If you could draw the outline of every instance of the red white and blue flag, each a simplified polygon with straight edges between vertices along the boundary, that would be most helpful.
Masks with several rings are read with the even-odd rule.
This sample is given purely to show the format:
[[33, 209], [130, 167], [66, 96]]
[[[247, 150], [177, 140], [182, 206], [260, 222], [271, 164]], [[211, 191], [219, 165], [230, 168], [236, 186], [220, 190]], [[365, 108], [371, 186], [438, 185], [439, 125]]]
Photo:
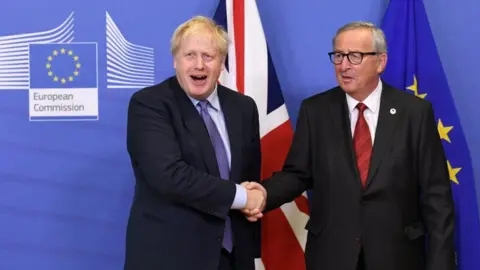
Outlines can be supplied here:
[[[220, 83], [228, 87], [253, 98], [257, 104], [259, 115], [262, 157], [262, 179], [270, 177], [274, 171], [281, 170], [292, 140], [293, 130], [273, 63], [268, 48], [256, 2], [252, 0], [221, 0], [214, 16], [214, 20], [225, 27], [229, 35], [230, 42], [225, 71], [221, 74]], [[307, 195], [305, 192], [302, 196], [265, 215], [262, 224], [262, 258], [256, 261], [256, 270], [300, 270], [305, 269], [304, 254], [307, 232], [304, 228], [309, 216]]]

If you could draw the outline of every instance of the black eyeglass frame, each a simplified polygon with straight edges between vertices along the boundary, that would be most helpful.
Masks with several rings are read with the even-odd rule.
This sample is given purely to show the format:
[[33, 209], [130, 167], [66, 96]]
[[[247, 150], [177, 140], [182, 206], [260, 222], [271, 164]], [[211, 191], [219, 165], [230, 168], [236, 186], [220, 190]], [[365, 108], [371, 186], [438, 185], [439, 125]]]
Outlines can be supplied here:
[[[365, 55], [377, 55], [380, 53], [376, 52], [356, 52], [358, 51], [352, 52], [344, 53], [336, 51], [332, 52], [330, 52], [328, 53], [330, 61], [334, 64], [337, 65], [341, 64], [343, 61], [345, 56], [347, 56], [348, 61], [352, 64], [354, 65], [358, 65], [362, 63]], [[337, 54], [339, 54], [342, 56], [339, 62], [337, 63], [334, 61], [333, 56]], [[350, 57], [352, 57], [352, 55], [358, 55], [360, 58], [359, 62], [353, 61], [352, 60]]]

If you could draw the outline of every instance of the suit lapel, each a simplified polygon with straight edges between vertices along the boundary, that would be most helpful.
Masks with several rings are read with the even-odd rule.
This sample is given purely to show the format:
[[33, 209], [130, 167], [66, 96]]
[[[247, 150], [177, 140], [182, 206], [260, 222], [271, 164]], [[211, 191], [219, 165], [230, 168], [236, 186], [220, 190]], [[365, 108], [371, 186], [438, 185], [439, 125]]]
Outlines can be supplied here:
[[346, 158], [350, 169], [355, 177], [352, 178], [360, 189], [361, 187], [361, 182], [357, 179], [359, 179], [359, 175], [358, 170], [356, 166], [356, 161], [355, 152], [353, 146], [352, 135], [350, 125], [350, 121], [347, 103], [344, 91], [338, 87], [335, 94], [332, 100], [330, 110], [331, 108], [331, 115], [339, 115], [341, 119], [334, 117], [330, 117], [335, 134], [335, 138], [338, 138], [339, 142], [338, 147], [345, 146], [341, 150]]
[[223, 113], [228, 134], [230, 143], [231, 161], [230, 179], [234, 181], [245, 181], [245, 179], [237, 179], [236, 175], [240, 175], [239, 167], [242, 154], [241, 155], [242, 146], [241, 148], [242, 137], [242, 115], [239, 106], [235, 103], [232, 94], [234, 93], [229, 93], [229, 90], [219, 84], [218, 88], [218, 92], [221, 109]]
[[380, 104], [380, 108], [374, 143], [373, 147], [371, 160], [367, 183], [367, 185], [370, 185], [380, 165], [385, 152], [390, 144], [392, 135], [396, 125], [398, 117], [402, 117], [402, 111], [395, 101], [394, 95], [394, 91], [391, 87], [384, 83], [383, 82], [383, 87]]
[[172, 78], [171, 83], [171, 88], [178, 102], [179, 108], [184, 119], [184, 124], [191, 136], [196, 142], [196, 146], [200, 148], [207, 169], [211, 175], [218, 176], [220, 175], [213, 147], [205, 125], [198, 111], [179, 84], [176, 78]]

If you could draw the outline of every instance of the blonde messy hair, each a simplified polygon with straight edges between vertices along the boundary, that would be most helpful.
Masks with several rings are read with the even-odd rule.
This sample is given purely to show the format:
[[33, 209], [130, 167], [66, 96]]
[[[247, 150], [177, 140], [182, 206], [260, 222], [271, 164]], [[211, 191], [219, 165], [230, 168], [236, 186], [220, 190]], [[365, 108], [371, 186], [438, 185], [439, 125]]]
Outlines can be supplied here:
[[171, 41], [171, 52], [174, 56], [178, 51], [180, 47], [181, 43], [186, 37], [190, 35], [199, 33], [206, 34], [210, 35], [216, 47], [222, 56], [226, 56], [228, 52], [228, 46], [229, 42], [227, 33], [221, 25], [216, 24], [214, 20], [204, 16], [196, 16], [178, 26], [173, 35]]

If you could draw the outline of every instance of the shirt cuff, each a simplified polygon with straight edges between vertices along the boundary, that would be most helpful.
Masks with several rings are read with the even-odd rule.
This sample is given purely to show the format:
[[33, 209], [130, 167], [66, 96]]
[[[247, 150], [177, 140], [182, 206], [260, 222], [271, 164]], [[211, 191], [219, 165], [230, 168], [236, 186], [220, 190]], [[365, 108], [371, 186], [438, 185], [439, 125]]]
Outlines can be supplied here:
[[234, 200], [232, 204], [231, 209], [241, 209], [245, 208], [247, 200], [247, 195], [246, 188], [238, 184], [236, 184], [236, 192]]

